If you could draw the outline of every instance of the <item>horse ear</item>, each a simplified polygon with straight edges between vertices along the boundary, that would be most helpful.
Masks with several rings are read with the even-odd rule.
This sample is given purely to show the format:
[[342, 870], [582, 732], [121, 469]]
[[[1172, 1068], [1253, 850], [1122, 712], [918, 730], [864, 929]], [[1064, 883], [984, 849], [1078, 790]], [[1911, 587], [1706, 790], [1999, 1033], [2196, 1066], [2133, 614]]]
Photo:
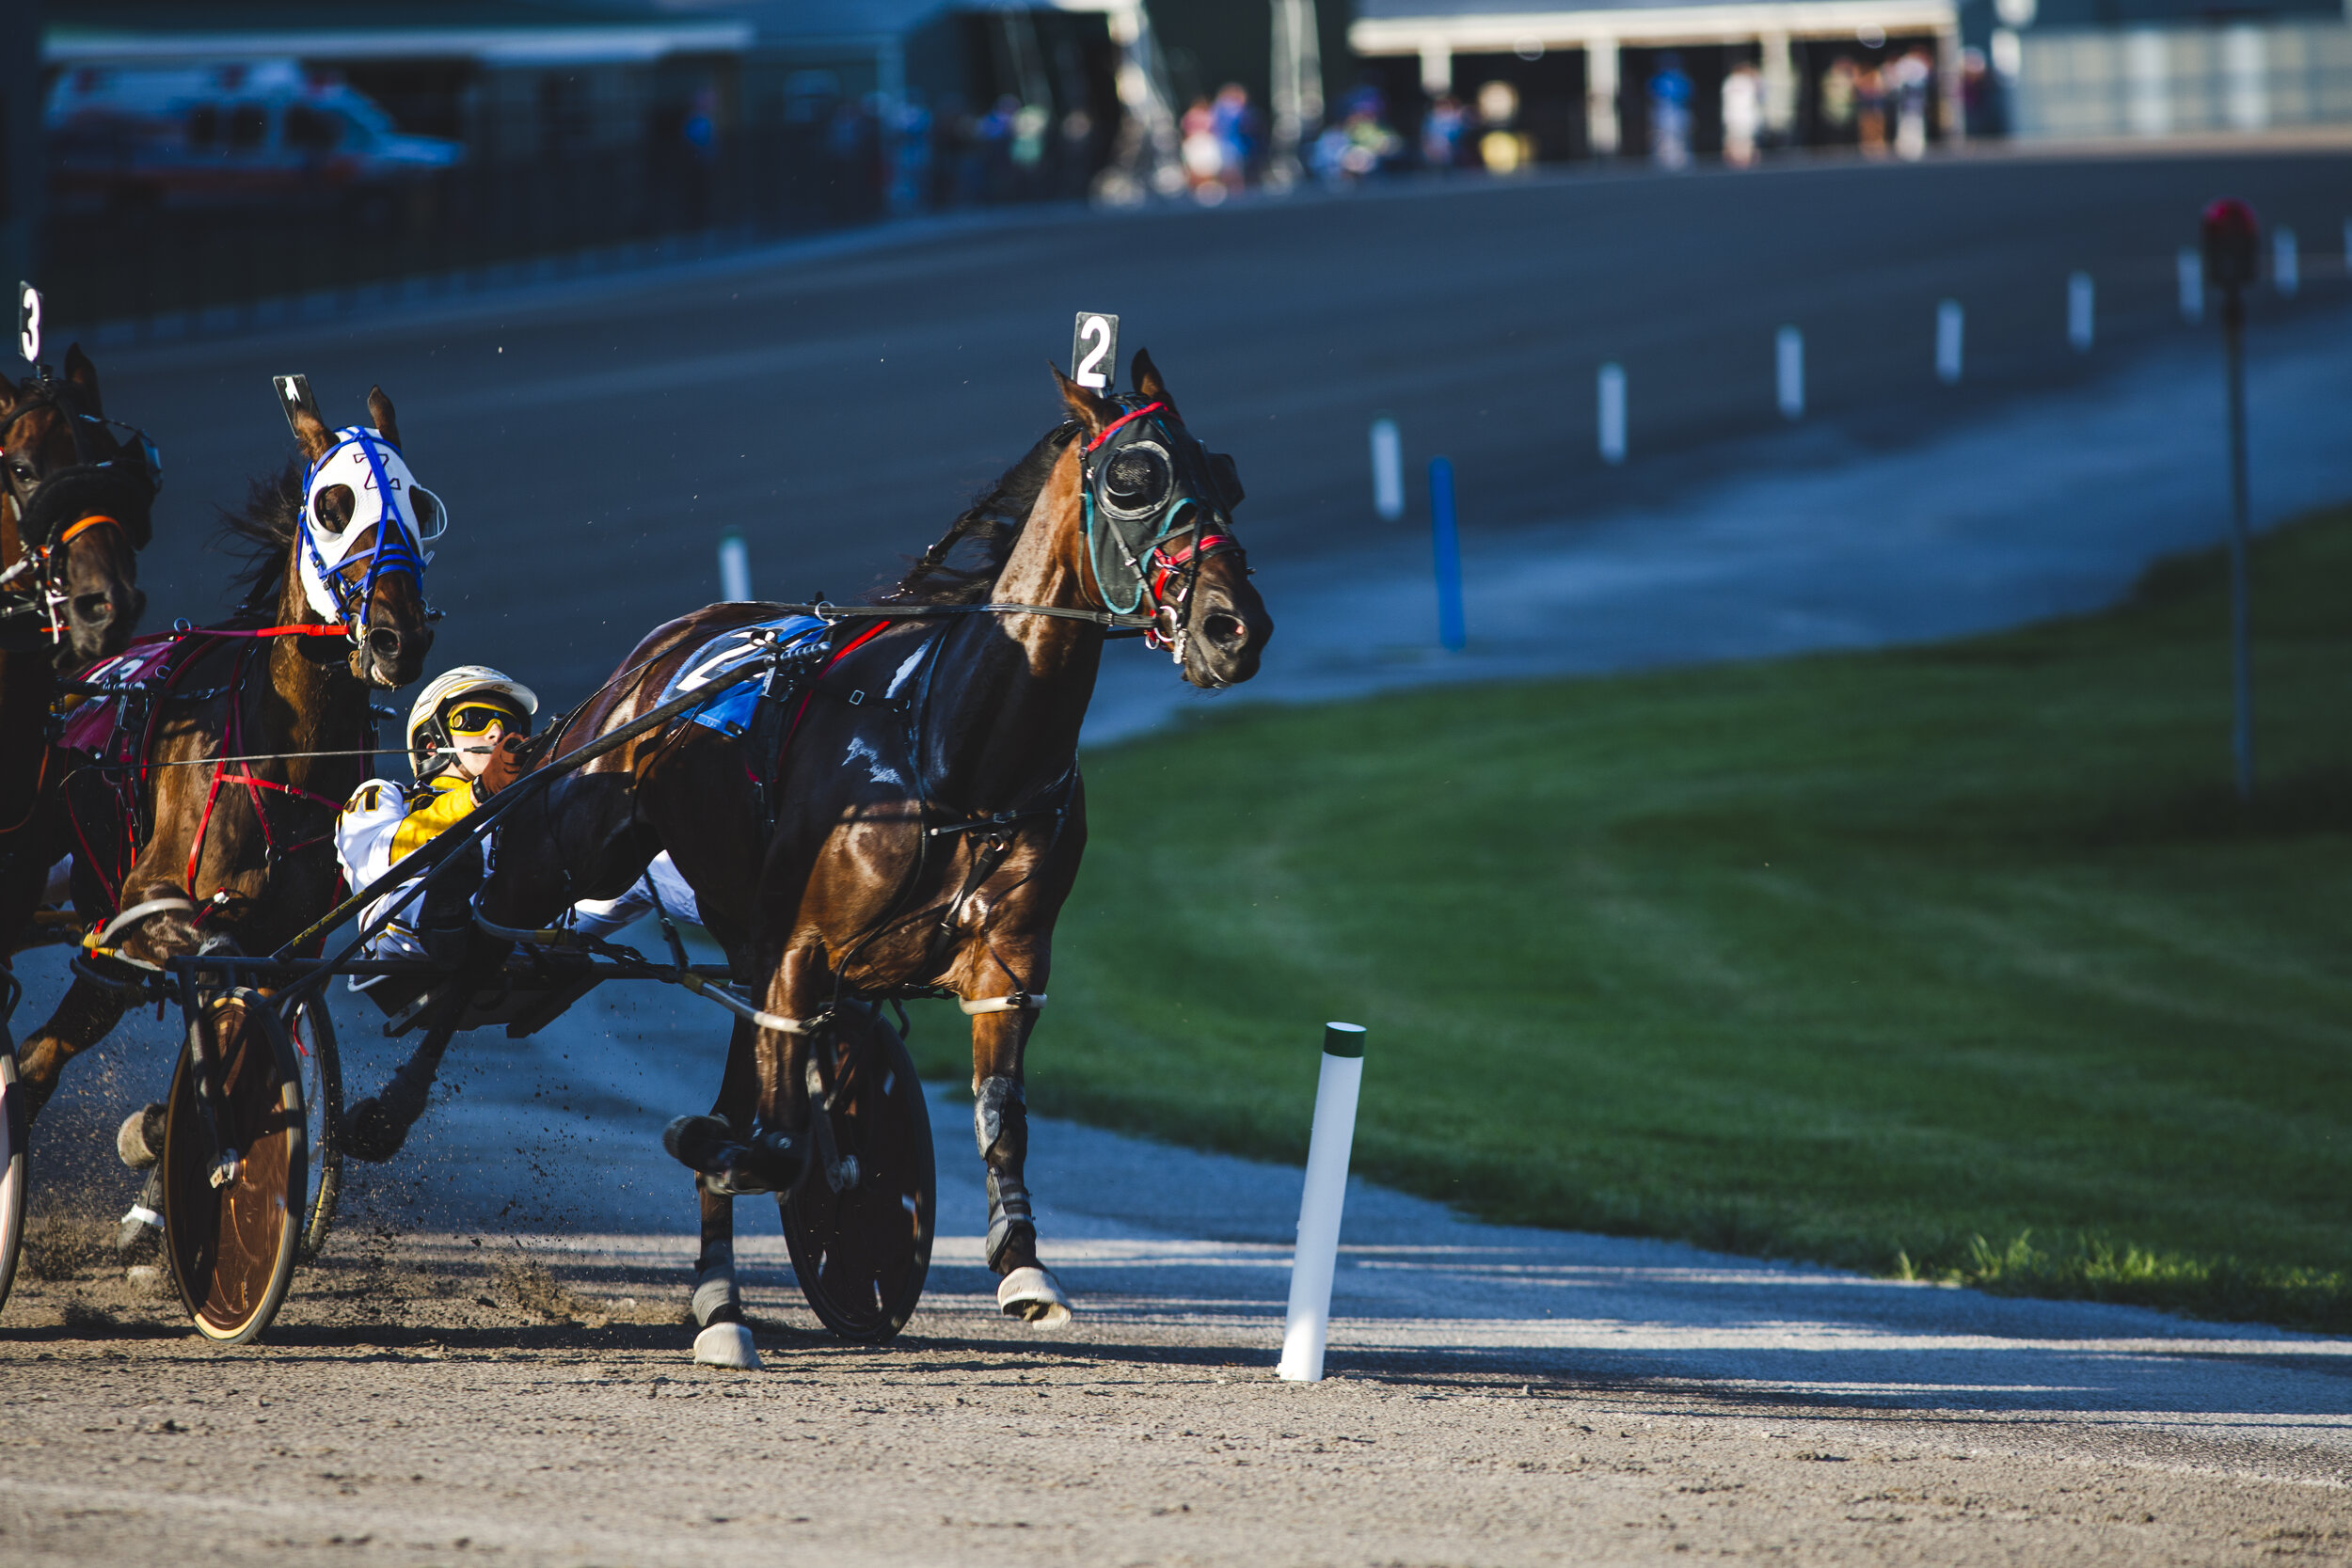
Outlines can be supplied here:
[[299, 449], [307, 461], [314, 463], [335, 446], [334, 435], [313, 410], [304, 407], [293, 410], [290, 419]]
[[1070, 412], [1086, 429], [1089, 436], [1099, 435], [1104, 427], [1118, 419], [1121, 412], [1117, 404], [1073, 381], [1049, 361], [1049, 366]]
[[1147, 349], [1138, 347], [1132, 362], [1131, 371], [1136, 391], [1146, 403], [1156, 402], [1163, 404], [1169, 415], [1182, 424], [1182, 416]]
[[98, 376], [94, 365], [84, 353], [76, 341], [69, 346], [64, 364], [66, 379], [86, 394], [92, 412], [103, 412]]
[[397, 428], [396, 416], [391, 401], [379, 385], [371, 388], [366, 401], [375, 430], [397, 451], [404, 446]]

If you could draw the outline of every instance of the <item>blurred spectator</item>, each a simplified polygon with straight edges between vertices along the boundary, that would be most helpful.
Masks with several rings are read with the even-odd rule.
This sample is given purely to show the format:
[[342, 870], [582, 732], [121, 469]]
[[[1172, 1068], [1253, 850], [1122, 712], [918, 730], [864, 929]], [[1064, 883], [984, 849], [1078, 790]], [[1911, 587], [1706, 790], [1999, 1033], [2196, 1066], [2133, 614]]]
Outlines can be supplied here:
[[1404, 139], [1383, 122], [1384, 103], [1376, 88], [1368, 85], [1358, 88], [1345, 102], [1341, 118], [1327, 126], [1314, 143], [1311, 161], [1314, 173], [1328, 183], [1353, 183], [1391, 164], [1404, 151]]
[[874, 215], [882, 191], [879, 125], [874, 115], [864, 102], [844, 99], [835, 108], [826, 129], [825, 150], [827, 172], [828, 214], [837, 221], [860, 220]]
[[1884, 73], [1877, 65], [1863, 68], [1855, 77], [1855, 117], [1860, 148], [1866, 156], [1883, 157], [1886, 152], [1886, 117], [1887, 90]]
[[715, 88], [706, 86], [695, 92], [682, 124], [683, 139], [695, 156], [707, 163], [715, 158], [717, 153], [717, 96]]
[[1963, 51], [1961, 92], [1964, 132], [1971, 136], [2001, 134], [2004, 129], [1998, 113], [1997, 89], [1983, 51], [1971, 45]]
[[1855, 126], [1858, 70], [1852, 60], [1841, 57], [1833, 61], [1820, 76], [1820, 111], [1821, 119], [1836, 140], [1844, 141]]
[[1480, 89], [1477, 102], [1479, 123], [1484, 128], [1478, 139], [1479, 162], [1492, 174], [1510, 174], [1527, 166], [1531, 160], [1529, 140], [1514, 129], [1520, 110], [1519, 91], [1508, 81], [1496, 80], [1486, 83]]
[[982, 169], [982, 199], [995, 202], [1011, 198], [1016, 193], [1011, 150], [1021, 106], [1018, 99], [1009, 94], [1000, 96], [990, 113], [976, 127]]
[[1896, 154], [1904, 160], [1915, 161], [1924, 157], [1927, 148], [1929, 91], [1934, 70], [1926, 51], [1915, 47], [1887, 67], [1889, 85], [1897, 108]]
[[1454, 168], [1465, 159], [1464, 144], [1470, 129], [1469, 117], [1460, 102], [1450, 94], [1441, 94], [1431, 104], [1422, 123], [1421, 152], [1424, 166], [1439, 169]]
[[1180, 123], [1182, 135], [1180, 152], [1188, 187], [1196, 199], [1209, 206], [1221, 201], [1227, 194], [1224, 179], [1226, 151], [1216, 134], [1215, 111], [1209, 99], [1200, 96], [1184, 113]]
[[899, 105], [892, 162], [892, 183], [887, 201], [892, 212], [910, 214], [921, 209], [931, 187], [932, 119], [930, 110], [918, 100], [910, 97]]
[[1647, 85], [1651, 153], [1654, 162], [1662, 168], [1677, 170], [1689, 166], [1692, 83], [1682, 67], [1678, 52], [1669, 51], [1661, 55]]
[[1721, 107], [1724, 135], [1724, 158], [1726, 164], [1739, 168], [1752, 166], [1757, 158], [1757, 140], [1762, 119], [1762, 84], [1760, 74], [1755, 66], [1743, 63], [1727, 71], [1721, 89]]
[[1258, 116], [1250, 104], [1247, 89], [1238, 84], [1229, 83], [1219, 89], [1212, 108], [1212, 129], [1225, 155], [1224, 182], [1231, 188], [1239, 189], [1253, 181], [1258, 157], [1263, 142]]

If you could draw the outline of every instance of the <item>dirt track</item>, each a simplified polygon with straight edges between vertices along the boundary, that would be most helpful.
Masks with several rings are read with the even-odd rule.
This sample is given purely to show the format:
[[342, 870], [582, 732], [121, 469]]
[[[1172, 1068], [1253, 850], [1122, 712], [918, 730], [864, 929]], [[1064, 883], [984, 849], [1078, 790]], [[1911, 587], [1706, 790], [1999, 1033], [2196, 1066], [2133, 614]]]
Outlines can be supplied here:
[[1263, 1314], [1231, 1302], [1095, 1298], [1078, 1324], [1044, 1335], [993, 1318], [973, 1268], [949, 1262], [909, 1334], [888, 1352], [848, 1350], [818, 1335], [780, 1268], [754, 1269], [766, 1371], [736, 1375], [685, 1365], [681, 1282], [670, 1260], [542, 1265], [510, 1243], [347, 1241], [307, 1275], [266, 1349], [219, 1354], [194, 1343], [174, 1301], [105, 1274], [23, 1281], [5, 1316], [0, 1561], [685, 1562], [725, 1554], [829, 1562], [1508, 1563], [1761, 1555], [1800, 1561], [2264, 1562], [2352, 1560], [2352, 1509], [2341, 1453], [2166, 1433], [2160, 1422], [2102, 1423], [1980, 1410], [1930, 1414], [1666, 1379], [1563, 1375], [1557, 1355], [1336, 1354], [1325, 1385], [1286, 1386], [1270, 1377]]

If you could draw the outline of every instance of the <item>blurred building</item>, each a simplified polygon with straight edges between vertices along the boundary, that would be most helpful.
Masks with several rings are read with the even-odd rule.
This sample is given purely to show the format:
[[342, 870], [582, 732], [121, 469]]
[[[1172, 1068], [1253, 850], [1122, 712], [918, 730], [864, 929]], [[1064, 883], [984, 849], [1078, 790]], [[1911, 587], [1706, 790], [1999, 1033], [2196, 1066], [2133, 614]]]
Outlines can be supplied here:
[[235, 0], [199, 7], [143, 0], [49, 0], [42, 60], [52, 79], [66, 71], [100, 78], [110, 71], [290, 60], [314, 71], [332, 72], [387, 110], [401, 131], [457, 140], [484, 162], [517, 161], [637, 142], [648, 121], [668, 113], [683, 119], [699, 94], [729, 95], [753, 30], [740, 22], [615, 14], [599, 7], [516, 0], [428, 0], [376, 9], [329, 8], [282, 0]]
[[2343, 0], [2268, 0], [2222, 8], [2179, 0], [1991, 0], [1979, 8], [1985, 45], [2012, 132], [2027, 138], [2084, 138], [2244, 132], [2319, 124], [2352, 125], [2352, 30]]
[[[1755, 75], [1759, 132], [1768, 145], [1833, 145], [1871, 136], [1868, 79], [1904, 61], [1929, 67], [1930, 136], [1962, 133], [1960, 0], [1359, 0], [1348, 38], [1356, 54], [1374, 70], [1392, 117], [1408, 135], [1426, 105], [1449, 99], [1518, 140], [1537, 163], [1655, 152], [1653, 99], [1673, 84], [1687, 104], [1690, 150], [1707, 155], [1724, 148], [1724, 79], [1742, 69]], [[1850, 75], [1866, 83], [1861, 103], [1840, 102], [1840, 85]], [[1882, 102], [1876, 135], [1891, 144], [1890, 111]]]
[[[1594, 156], [1667, 154], [1653, 143], [1666, 127], [1701, 155], [1724, 150], [1726, 115], [1751, 120], [1763, 146], [1838, 146], [1916, 154], [1921, 140], [1998, 134], [2044, 138], [2154, 135], [2352, 121], [2352, 35], [2345, 0], [2236, 0], [2224, 9], [2202, 0], [1359, 0], [1348, 36], [1385, 116], [1420, 147], [1443, 150], [1447, 137], [1417, 135], [1423, 123], [1485, 129], [1491, 167], [1519, 158], [1549, 163]], [[1491, 154], [1496, 129], [1505, 133], [1502, 164]]]

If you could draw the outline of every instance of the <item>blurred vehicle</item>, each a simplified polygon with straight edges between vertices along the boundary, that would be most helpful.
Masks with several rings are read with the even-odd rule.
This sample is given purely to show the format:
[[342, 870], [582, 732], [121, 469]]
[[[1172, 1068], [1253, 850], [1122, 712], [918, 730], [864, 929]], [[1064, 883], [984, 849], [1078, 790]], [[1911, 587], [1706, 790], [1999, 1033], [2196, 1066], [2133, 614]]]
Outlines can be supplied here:
[[329, 71], [308, 71], [292, 58], [180, 67], [73, 67], [58, 75], [43, 109], [53, 199], [60, 213], [89, 213], [113, 208], [328, 204], [384, 207], [400, 182], [451, 167], [465, 155], [458, 142], [400, 133], [382, 107]]

